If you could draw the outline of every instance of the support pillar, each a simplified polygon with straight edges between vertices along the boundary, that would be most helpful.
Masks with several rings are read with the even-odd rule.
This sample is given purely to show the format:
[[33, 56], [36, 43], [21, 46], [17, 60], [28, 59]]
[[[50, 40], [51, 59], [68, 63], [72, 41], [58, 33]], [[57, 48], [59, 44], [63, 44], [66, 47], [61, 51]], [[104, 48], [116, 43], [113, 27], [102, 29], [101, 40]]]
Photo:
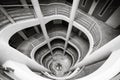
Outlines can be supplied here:
[[99, 2], [99, 0], [97, 2], [94, 0], [93, 1], [93, 2], [88, 13], [88, 14], [92, 15], [92, 14], [94, 11], [96, 7]]
[[29, 7], [26, 0], [20, 0], [21, 3], [25, 9], [29, 9]]
[[1, 11], [7, 18], [11, 23], [15, 23], [15, 22], [11, 17], [10, 15], [9, 17], [9, 15], [5, 9], [0, 5], [0, 9]]
[[73, 0], [72, 8], [71, 11], [70, 15], [70, 19], [67, 32], [65, 45], [64, 50], [65, 51], [63, 52], [64, 54], [67, 47], [67, 44], [71, 33], [73, 26], [73, 22], [76, 15], [76, 12], [78, 8], [80, 0]]
[[[12, 18], [2, 6], [0, 4], [0, 9], [2, 12], [13, 25], [15, 22]], [[26, 40], [28, 40], [27, 36], [25, 35], [23, 31], [20, 31], [18, 32], [21, 37]]]
[[23, 31], [20, 31], [18, 32], [21, 37], [25, 40], [28, 40], [28, 38], [24, 33]]
[[105, 23], [113, 27], [114, 28], [115, 28], [119, 27], [120, 23], [120, 5], [116, 10], [108, 19]]
[[52, 54], [52, 49], [50, 43], [48, 34], [46, 28], [44, 21], [44, 18], [39, 4], [38, 0], [31, 0], [33, 7], [35, 11], [37, 17], [40, 23], [42, 31], [46, 40], [48, 44], [48, 46]]
[[111, 53], [116, 50], [120, 49], [120, 34], [119, 36], [115, 38], [103, 46], [99, 49], [94, 52], [90, 55], [82, 60], [82, 61], [78, 63], [74, 66], [70, 69], [75, 69], [75, 68], [84, 66], [88, 65], [93, 64], [100, 61], [105, 59], [110, 56]]
[[40, 34], [40, 32], [37, 26], [34, 26], [35, 31], [39, 34]]

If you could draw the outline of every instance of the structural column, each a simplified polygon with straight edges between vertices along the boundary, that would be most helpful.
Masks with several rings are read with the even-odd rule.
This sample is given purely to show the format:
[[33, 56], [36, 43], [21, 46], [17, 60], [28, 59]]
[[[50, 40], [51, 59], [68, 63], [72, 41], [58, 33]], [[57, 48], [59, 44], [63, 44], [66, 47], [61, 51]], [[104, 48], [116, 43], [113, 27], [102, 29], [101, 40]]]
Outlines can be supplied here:
[[120, 23], [120, 5], [116, 10], [108, 19], [105, 23], [113, 27], [114, 28], [115, 28], [119, 27]]
[[[15, 22], [12, 18], [2, 6], [0, 4], [0, 9], [2, 12], [13, 25]], [[25, 35], [23, 31], [22, 31], [17, 32], [21, 35], [19, 36], [22, 36], [23, 39], [28, 40], [27, 36]]]
[[88, 13], [89, 13], [91, 16], [96, 7], [99, 2], [99, 0], [96, 1], [94, 0], [93, 1], [92, 5]]
[[37, 17], [40, 23], [42, 31], [48, 44], [48, 46], [52, 54], [52, 51], [50, 43], [48, 34], [46, 28], [44, 21], [44, 18], [39, 4], [38, 0], [31, 0], [32, 3]]
[[[20, 1], [24, 8], [29, 10], [29, 7], [26, 0], [20, 0]], [[37, 26], [34, 26], [35, 31], [39, 34], [40, 34], [40, 32]], [[36, 18], [36, 14], [34, 12], [34, 14]]]
[[28, 38], [24, 33], [23, 31], [20, 31], [18, 32], [20, 36], [23, 36], [21, 37], [25, 40], [28, 40]]
[[40, 32], [37, 26], [34, 26], [35, 31], [39, 34], [40, 34]]
[[26, 1], [27, 0], [20, 0], [20, 1], [24, 8], [29, 9], [29, 7]]
[[11, 18], [7, 12], [2, 6], [3, 5], [0, 5], [0, 9], [1, 11], [7, 18], [11, 23], [15, 23], [15, 21]]
[[105, 58], [109, 57], [110, 54], [114, 51], [120, 49], [120, 34], [119, 36], [109, 42], [99, 49], [92, 53], [92, 54], [85, 58], [80, 62], [70, 69], [75, 69], [75, 68], [84, 66], [88, 65], [93, 64], [102, 60], [107, 59]]
[[65, 53], [65, 49], [66, 51], [68, 41], [72, 30], [74, 18], [75, 18], [76, 12], [78, 8], [80, 0], [73, 0], [72, 8], [71, 11], [70, 15], [70, 19], [67, 32], [65, 45], [64, 49], [64, 53]]

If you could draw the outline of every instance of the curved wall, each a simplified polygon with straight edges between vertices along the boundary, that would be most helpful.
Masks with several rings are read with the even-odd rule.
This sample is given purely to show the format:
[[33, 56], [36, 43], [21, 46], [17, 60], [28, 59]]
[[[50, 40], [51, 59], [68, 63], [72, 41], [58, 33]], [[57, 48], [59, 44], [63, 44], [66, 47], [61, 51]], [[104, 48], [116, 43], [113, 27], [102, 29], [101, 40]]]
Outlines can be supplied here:
[[[39, 23], [39, 22], [37, 18], [33, 19], [30, 19], [26, 20], [28, 19], [19, 21], [15, 22], [17, 23], [11, 24], [10, 24], [5, 27], [0, 31], [0, 37], [1, 35], [0, 39], [2, 43], [3, 42], [5, 43], [3, 44], [10, 45], [8, 44], [9, 40], [12, 36], [13, 35], [17, 32], [26, 28], [40, 24]], [[87, 36], [90, 42], [89, 41], [90, 45], [90, 48], [88, 54], [88, 55], [92, 52], [94, 45], [94, 41], [93, 36], [87, 28], [82, 25], [81, 25], [75, 21], [74, 20], [73, 26], [74, 26], [78, 29], [85, 33]], [[56, 14], [58, 15], [52, 15], [46, 16], [44, 17], [44, 21], [47, 21], [45, 23], [49, 22], [50, 21], [55, 19], [59, 19], [64, 20], [68, 22], [70, 21], [69, 18], [61, 14]]]

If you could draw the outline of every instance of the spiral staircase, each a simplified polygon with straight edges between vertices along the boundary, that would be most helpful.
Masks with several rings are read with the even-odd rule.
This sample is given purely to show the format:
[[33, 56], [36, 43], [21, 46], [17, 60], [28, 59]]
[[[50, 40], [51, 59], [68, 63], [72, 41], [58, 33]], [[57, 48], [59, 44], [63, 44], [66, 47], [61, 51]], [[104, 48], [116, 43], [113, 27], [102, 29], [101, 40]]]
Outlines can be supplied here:
[[38, 0], [31, 0], [32, 4], [28, 5], [29, 4], [23, 5], [0, 5], [0, 11], [1, 9], [0, 18], [0, 56], [1, 74], [0, 76], [5, 80], [28, 80], [26, 79], [33, 80], [112, 80], [118, 73], [119, 75], [120, 68], [119, 70], [120, 64], [119, 65], [120, 59], [119, 46], [120, 40], [119, 36], [114, 39], [112, 38], [115, 37], [111, 35], [112, 37], [111, 41], [107, 40], [104, 36], [109, 36], [98, 23], [94, 18], [80, 10], [78, 6], [80, 0], [74, 0], [72, 5], [69, 4], [64, 2], [57, 2], [46, 4], [39, 4]]

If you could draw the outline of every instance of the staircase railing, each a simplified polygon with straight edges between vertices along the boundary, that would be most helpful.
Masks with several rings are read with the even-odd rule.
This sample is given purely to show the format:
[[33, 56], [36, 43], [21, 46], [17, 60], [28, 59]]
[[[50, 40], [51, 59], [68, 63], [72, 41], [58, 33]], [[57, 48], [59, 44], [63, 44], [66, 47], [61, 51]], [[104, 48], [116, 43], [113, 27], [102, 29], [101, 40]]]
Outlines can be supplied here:
[[[75, 22], [76, 22], [83, 26], [88, 30], [89, 30], [93, 37], [94, 41], [94, 46], [96, 47], [100, 47], [100, 46], [102, 39], [102, 35], [100, 34], [102, 34], [99, 28], [100, 28], [98, 24], [97, 26], [97, 23], [93, 20], [94, 19], [84, 13], [80, 10], [78, 8], [76, 15]], [[61, 15], [65, 16], [69, 18], [70, 13], [71, 9], [71, 6], [68, 5], [64, 3], [51, 3], [49, 4], [40, 4], [42, 12], [43, 12], [43, 14], [45, 17], [55, 15]], [[10, 12], [8, 12], [11, 17], [16, 21], [27, 19], [32, 18], [34, 18], [34, 13], [33, 9], [30, 8], [29, 10], [23, 9], [13, 11], [7, 10]], [[0, 22], [1, 20], [0, 25], [1, 29], [5, 24], [9, 23], [9, 19], [8, 21], [6, 17], [6, 20], [5, 17], [1, 17]], [[4, 7], [6, 6], [4, 5], [3, 5]], [[33, 5], [28, 5], [31, 6]], [[10, 6], [9, 4], [8, 6]]]

